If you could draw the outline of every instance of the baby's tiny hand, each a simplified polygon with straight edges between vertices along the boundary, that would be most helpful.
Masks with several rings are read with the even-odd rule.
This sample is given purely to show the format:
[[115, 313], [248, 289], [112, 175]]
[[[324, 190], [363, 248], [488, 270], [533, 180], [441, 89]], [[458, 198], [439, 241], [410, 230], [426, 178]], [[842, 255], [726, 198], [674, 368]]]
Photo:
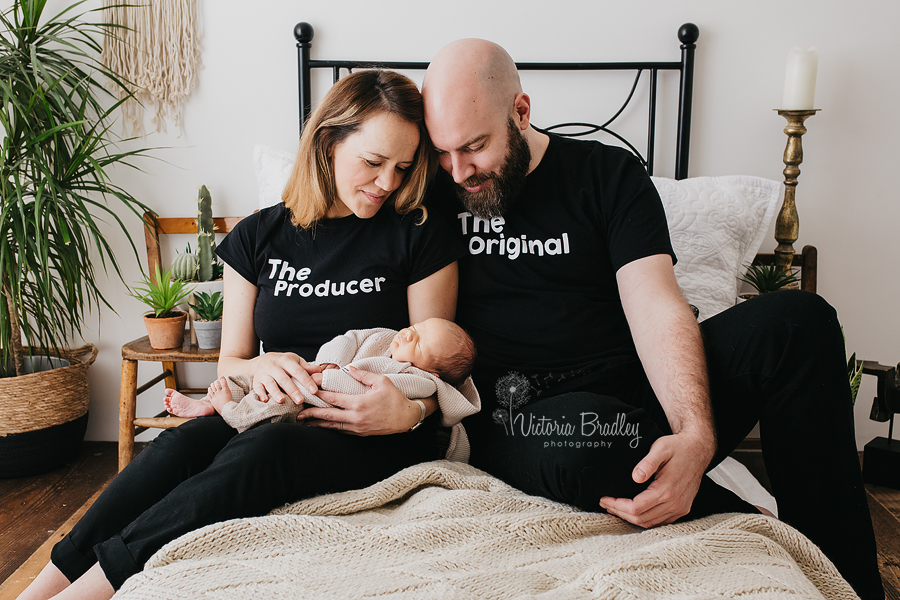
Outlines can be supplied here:
[[321, 387], [323, 378], [323, 375], [320, 373], [312, 373], [311, 376], [315, 384], [319, 387]]
[[320, 366], [324, 369], [340, 369], [339, 365], [332, 363], [323, 363], [318, 366]]

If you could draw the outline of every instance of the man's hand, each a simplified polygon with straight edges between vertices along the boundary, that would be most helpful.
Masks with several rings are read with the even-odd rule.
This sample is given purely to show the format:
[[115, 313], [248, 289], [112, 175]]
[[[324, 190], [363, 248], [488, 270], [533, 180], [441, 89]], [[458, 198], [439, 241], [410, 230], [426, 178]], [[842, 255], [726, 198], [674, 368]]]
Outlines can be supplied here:
[[636, 525], [645, 528], [671, 523], [689, 512], [705, 472], [715, 452], [714, 440], [708, 435], [688, 433], [681, 433], [661, 437], [654, 442], [648, 454], [633, 470], [633, 480], [639, 484], [654, 478], [647, 489], [632, 499], [604, 497], [600, 501], [600, 506], [608, 512]]

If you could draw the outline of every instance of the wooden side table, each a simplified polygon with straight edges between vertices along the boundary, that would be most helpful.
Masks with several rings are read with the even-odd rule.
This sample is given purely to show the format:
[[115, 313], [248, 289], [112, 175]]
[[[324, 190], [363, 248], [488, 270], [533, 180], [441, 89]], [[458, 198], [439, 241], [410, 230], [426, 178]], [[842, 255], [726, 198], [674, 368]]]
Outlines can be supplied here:
[[[190, 339], [187, 335], [181, 349], [156, 350], [151, 347], [147, 336], [145, 336], [122, 346], [122, 368], [120, 394], [118, 448], [118, 467], [120, 472], [132, 460], [134, 453], [134, 440], [136, 435], [150, 428], [168, 428], [180, 425], [190, 419], [170, 415], [164, 410], [152, 418], [136, 418], [137, 396], [164, 379], [166, 386], [186, 394], [205, 394], [207, 390], [203, 388], [181, 388], [178, 384], [175, 364], [189, 362], [218, 362], [219, 349], [200, 349], [195, 345], [190, 345]], [[139, 387], [137, 385], [138, 361], [162, 362], [162, 373]]]

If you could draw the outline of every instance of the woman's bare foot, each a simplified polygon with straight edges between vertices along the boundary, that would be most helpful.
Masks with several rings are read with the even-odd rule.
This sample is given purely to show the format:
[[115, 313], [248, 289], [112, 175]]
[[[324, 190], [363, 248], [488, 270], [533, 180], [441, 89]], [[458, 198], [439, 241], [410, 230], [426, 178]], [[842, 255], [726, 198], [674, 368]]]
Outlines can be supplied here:
[[208, 399], [194, 399], [186, 396], [175, 390], [167, 388], [164, 403], [167, 411], [171, 414], [181, 417], [190, 417], [205, 416], [215, 414], [215, 410]]

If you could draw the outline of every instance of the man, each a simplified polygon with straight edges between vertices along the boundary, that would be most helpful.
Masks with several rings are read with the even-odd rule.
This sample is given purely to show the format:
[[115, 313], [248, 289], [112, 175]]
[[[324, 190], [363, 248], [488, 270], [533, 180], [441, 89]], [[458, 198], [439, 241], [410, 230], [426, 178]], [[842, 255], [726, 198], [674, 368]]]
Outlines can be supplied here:
[[530, 99], [522, 90], [513, 60], [500, 46], [483, 40], [459, 40], [442, 49], [430, 64], [423, 86], [427, 126], [446, 175], [437, 186], [469, 248], [461, 263], [458, 320], [475, 339], [479, 354], [474, 376], [484, 404], [482, 412], [464, 421], [472, 444], [472, 463], [518, 487], [590, 510], [603, 509], [643, 528], [672, 522], [681, 517], [752, 508], [703, 477], [761, 420], [765, 459], [782, 517], [817, 542], [863, 598], [883, 598], [872, 530], [858, 465], [841, 336], [833, 309], [815, 295], [800, 292], [777, 294], [745, 303], [698, 326], [676, 283], [665, 217], [656, 190], [636, 160], [623, 151], [593, 142], [565, 140], [530, 126]]

